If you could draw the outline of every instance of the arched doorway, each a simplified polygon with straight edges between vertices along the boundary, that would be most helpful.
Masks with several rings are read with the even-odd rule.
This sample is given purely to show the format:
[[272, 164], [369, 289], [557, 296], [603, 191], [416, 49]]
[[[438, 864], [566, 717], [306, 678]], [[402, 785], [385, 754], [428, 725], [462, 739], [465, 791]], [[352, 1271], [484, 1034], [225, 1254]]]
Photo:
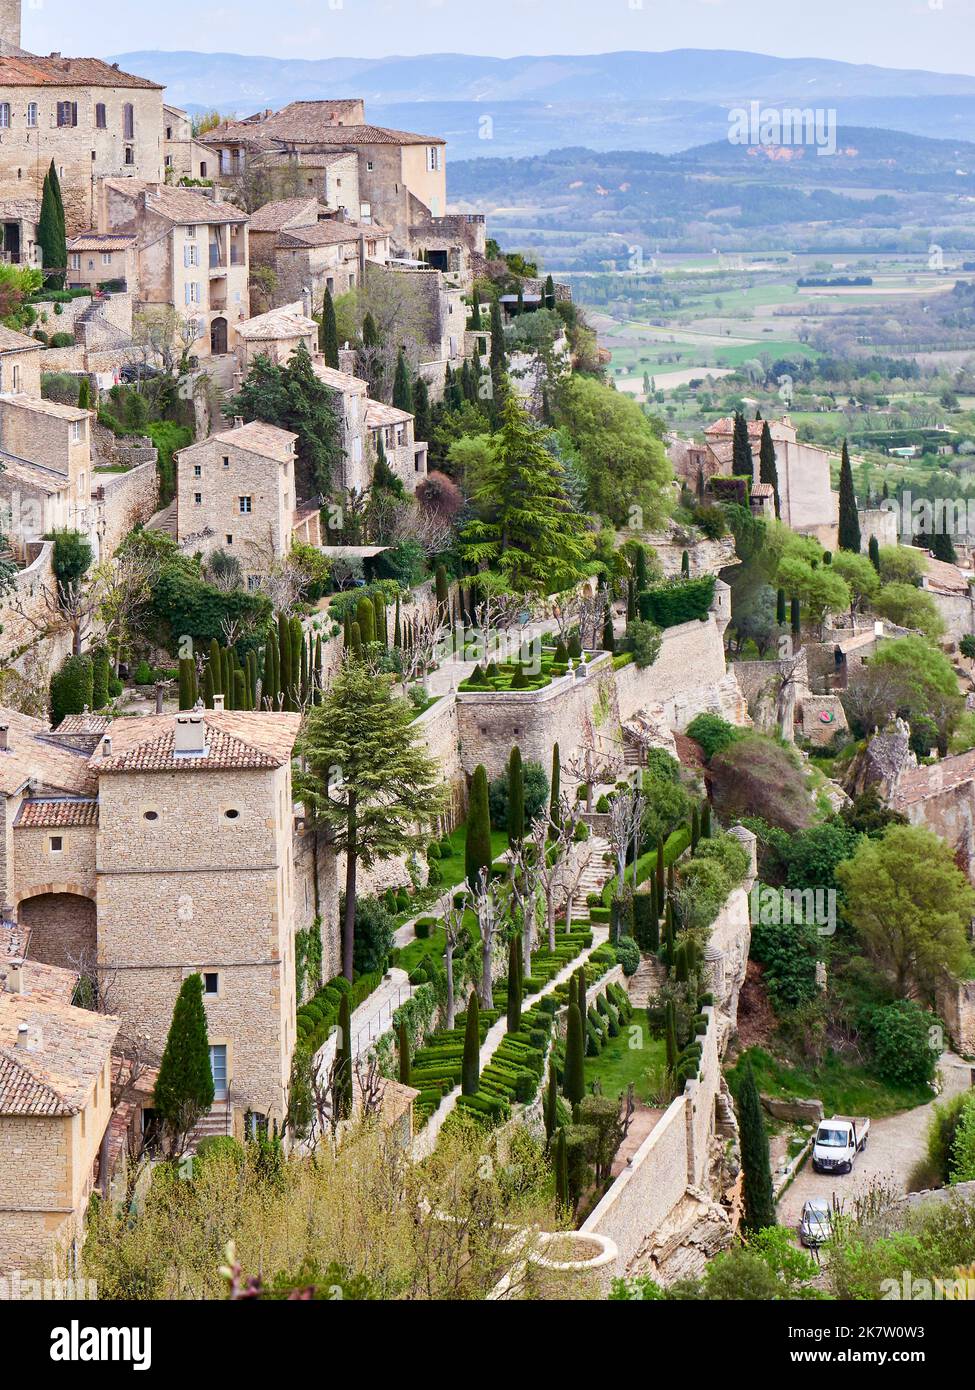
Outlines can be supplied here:
[[228, 347], [228, 327], [227, 320], [221, 316], [212, 321], [210, 333], [211, 343], [211, 354], [216, 355], [223, 355], [227, 353]]
[[18, 906], [18, 922], [29, 929], [28, 957], [42, 963], [75, 969], [93, 966], [96, 958], [96, 903], [90, 898], [69, 891], [42, 893], [23, 899]]

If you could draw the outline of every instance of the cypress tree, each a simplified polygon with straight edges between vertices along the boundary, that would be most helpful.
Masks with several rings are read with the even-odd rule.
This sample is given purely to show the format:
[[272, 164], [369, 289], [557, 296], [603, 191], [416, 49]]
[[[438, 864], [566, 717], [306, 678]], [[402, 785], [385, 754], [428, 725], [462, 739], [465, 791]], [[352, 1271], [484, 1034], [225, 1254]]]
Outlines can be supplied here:
[[746, 1060], [742, 1066], [736, 1098], [739, 1124], [743, 1175], [744, 1225], [747, 1231], [755, 1232], [776, 1224], [775, 1206], [772, 1194], [772, 1184], [769, 1148], [758, 1089], [750, 1061]]
[[570, 1214], [571, 1202], [568, 1177], [568, 1164], [566, 1138], [564, 1128], [560, 1127], [556, 1137], [554, 1161], [556, 1194], [556, 1203], [559, 1214], [565, 1216]]
[[462, 1080], [461, 1084], [462, 1094], [468, 1096], [475, 1094], [478, 1088], [480, 1078], [479, 1063], [480, 1041], [479, 1018], [479, 1005], [476, 991], [472, 991], [469, 1000], [466, 1020], [462, 1064]]
[[558, 1116], [558, 1084], [555, 1066], [550, 1063], [548, 1081], [544, 1100], [543, 1115], [547, 1141], [550, 1145], [557, 1126]]
[[746, 477], [751, 481], [754, 476], [754, 464], [747, 422], [744, 416], [739, 410], [734, 413], [732, 469], [733, 475]]
[[604, 621], [602, 640], [603, 649], [608, 652], [615, 653], [616, 647], [612, 611], [610, 606], [607, 602]]
[[350, 628], [350, 649], [352, 653], [357, 659], [361, 659], [363, 650], [361, 631], [358, 622], [353, 621]]
[[397, 594], [395, 609], [394, 630], [393, 646], [397, 649], [401, 649], [403, 644], [400, 607], [400, 599]]
[[429, 440], [432, 430], [431, 410], [429, 396], [429, 389], [426, 382], [422, 376], [418, 376], [415, 382], [413, 391], [414, 409], [414, 438], [421, 441]]
[[682, 551], [681, 564], [681, 576], [686, 579], [690, 577], [689, 554], [686, 549]]
[[291, 674], [294, 704], [297, 709], [299, 701], [301, 674], [301, 655], [303, 643], [303, 631], [300, 619], [296, 616], [291, 618], [288, 625], [290, 646]]
[[468, 326], [471, 331], [476, 331], [482, 329], [482, 319], [480, 309], [480, 303], [478, 293], [472, 292], [471, 311], [468, 322]]
[[248, 708], [252, 710], [257, 709], [258, 669], [257, 655], [255, 650], [251, 649], [247, 655], [248, 704]]
[[323, 651], [321, 633], [316, 636], [313, 669], [313, 704], [319, 704], [322, 697], [322, 685]]
[[561, 794], [560, 781], [560, 751], [557, 741], [553, 746], [550, 803], [550, 818], [557, 825], [560, 817], [560, 798]]
[[411, 1064], [409, 1031], [405, 1018], [401, 1018], [398, 1027], [398, 1046], [399, 1080], [403, 1085], [411, 1086]]
[[801, 635], [801, 619], [800, 604], [798, 596], [793, 595], [790, 601], [790, 623], [792, 635], [794, 639], [798, 640]]
[[448, 604], [448, 581], [445, 567], [440, 563], [435, 570], [435, 594], [442, 619], [446, 620]]
[[203, 979], [197, 972], [185, 978], [178, 994], [154, 1090], [153, 1106], [157, 1114], [176, 1136], [188, 1133], [213, 1104], [214, 1092], [206, 1016], [203, 1001]]
[[191, 710], [194, 702], [192, 691], [191, 672], [192, 658], [179, 658], [178, 668], [179, 710]]
[[481, 867], [491, 868], [491, 846], [488, 783], [487, 773], [484, 765], [478, 765], [472, 778], [465, 838], [465, 875], [470, 888], [476, 888]]
[[386, 620], [386, 606], [381, 594], [378, 590], [373, 594], [374, 626], [376, 640], [384, 645], [387, 645]]
[[678, 1050], [676, 1031], [676, 1012], [673, 1000], [667, 999], [665, 1006], [665, 1040], [667, 1068], [672, 1077], [677, 1068]]
[[234, 686], [234, 708], [237, 710], [247, 710], [246, 684], [244, 673], [239, 667], [236, 667], [233, 674]]
[[787, 619], [786, 597], [784, 589], [778, 588], [776, 596], [776, 623], [780, 626], [785, 626]]
[[701, 834], [699, 810], [695, 805], [692, 810], [691, 825], [691, 848], [692, 854], [696, 849], [700, 839]]
[[490, 350], [490, 364], [493, 374], [504, 371], [506, 364], [506, 357], [504, 345], [504, 331], [500, 303], [498, 299], [494, 298], [491, 305], [490, 320], [491, 343]]
[[278, 661], [277, 665], [279, 685], [282, 701], [281, 708], [290, 712], [294, 710], [291, 659], [291, 640], [289, 619], [281, 612], [278, 616]]
[[581, 967], [575, 971], [577, 998], [577, 1002], [581, 1019], [585, 1022], [587, 1015], [587, 996], [585, 970]]
[[89, 377], [86, 375], [82, 377], [79, 387], [78, 400], [77, 404], [79, 409], [91, 409], [92, 403], [91, 382]]
[[638, 594], [646, 589], [648, 577], [646, 548], [642, 543], [638, 543], [636, 550], [636, 586]]
[[221, 683], [223, 692], [225, 696], [225, 708], [231, 711], [234, 707], [233, 698], [232, 662], [230, 649], [221, 649]]
[[337, 327], [333, 299], [327, 285], [324, 294], [322, 313], [319, 331], [319, 346], [328, 367], [339, 369], [339, 353]]
[[634, 621], [637, 617], [636, 596], [636, 586], [632, 577], [627, 580], [627, 609], [626, 611], [627, 623]]
[[338, 1034], [336, 1052], [334, 1111], [338, 1119], [345, 1120], [351, 1116], [353, 1099], [353, 1053], [352, 1049], [350, 991], [342, 991], [339, 1003], [338, 1020]]
[[41, 251], [42, 267], [53, 272], [46, 275], [46, 283], [56, 288], [63, 286], [67, 264], [66, 229], [65, 218], [59, 179], [53, 158], [43, 182], [40, 214], [37, 226], [37, 243]]
[[845, 438], [842, 447], [839, 489], [839, 513], [838, 542], [840, 549], [859, 553], [861, 549], [861, 536], [850, 460], [847, 442]]
[[210, 643], [208, 669], [210, 670], [214, 693], [223, 693], [222, 675], [219, 644], [214, 637]]
[[203, 682], [203, 694], [204, 704], [207, 709], [214, 709], [214, 696], [212, 667], [209, 661], [204, 671]]
[[760, 481], [772, 486], [773, 490], [775, 514], [776, 518], [780, 518], [780, 501], [775, 450], [770, 430], [769, 423], [765, 420], [762, 431], [760, 446]]
[[521, 952], [520, 947], [520, 938], [515, 932], [509, 939], [507, 994], [507, 1032], [516, 1032], [521, 1026], [522, 991], [520, 965]]
[[358, 601], [356, 612], [356, 622], [358, 623], [362, 642], [366, 644], [376, 641], [375, 628], [375, 611], [371, 599], [364, 597]]
[[276, 676], [275, 672], [277, 649], [273, 634], [269, 633], [265, 642], [264, 667], [262, 681], [262, 699], [267, 708], [272, 709], [276, 708], [277, 695]]
[[701, 837], [705, 839], [710, 838], [711, 834], [711, 806], [709, 801], [704, 800], [701, 816]]
[[412, 414], [413, 410], [413, 395], [410, 375], [403, 348], [400, 347], [397, 357], [393, 387], [392, 403], [394, 407]]
[[932, 537], [931, 550], [933, 557], [946, 563], [957, 564], [957, 556], [950, 533], [945, 527], [936, 531]]
[[571, 1105], [577, 1104], [585, 1095], [584, 1062], [584, 1028], [578, 1005], [571, 996], [567, 1011], [567, 1026], [563, 1083], [563, 1093]]
[[880, 570], [880, 563], [879, 544], [876, 536], [871, 534], [868, 544], [868, 556], [875, 570], [879, 576]]
[[524, 776], [523, 762], [520, 749], [516, 744], [510, 751], [508, 766], [508, 785], [507, 830], [509, 846], [515, 846], [523, 839], [525, 831]]
[[554, 283], [552, 275], [548, 274], [545, 281], [544, 288], [544, 305], [546, 309], [554, 310], [556, 306], [556, 296]]

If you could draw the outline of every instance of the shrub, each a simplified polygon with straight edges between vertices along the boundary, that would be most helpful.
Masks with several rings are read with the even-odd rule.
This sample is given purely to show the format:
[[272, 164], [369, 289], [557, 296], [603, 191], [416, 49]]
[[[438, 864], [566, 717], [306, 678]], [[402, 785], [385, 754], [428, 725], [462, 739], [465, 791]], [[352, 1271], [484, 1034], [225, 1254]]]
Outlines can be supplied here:
[[[752, 926], [750, 954], [764, 966], [764, 981], [776, 1012], [795, 1009], [814, 998], [817, 994], [816, 969], [818, 938], [815, 925], [781, 920], [777, 923], [758, 921]], [[780, 920], [789, 914], [779, 911]]]
[[433, 841], [428, 844], [426, 852], [428, 861], [442, 858], [441, 844], [437, 841]]
[[687, 727], [687, 735], [701, 746], [706, 761], [710, 762], [711, 758], [741, 737], [741, 731], [720, 717], [702, 713], [694, 718]]
[[58, 725], [67, 715], [80, 713], [93, 707], [93, 664], [88, 656], [71, 655], [67, 657], [50, 681], [50, 715], [52, 725]]
[[640, 619], [654, 623], [659, 628], [664, 629], [687, 622], [706, 618], [714, 598], [715, 578], [712, 574], [694, 579], [673, 578], [656, 584], [637, 596]]
[[608, 814], [610, 810], [610, 804], [607, 795], [603, 794], [599, 796], [595, 805], [595, 811], [600, 814]]
[[391, 915], [385, 902], [375, 897], [361, 896], [356, 899], [354, 950], [353, 963], [355, 972], [363, 975], [385, 970], [393, 943], [393, 924]]
[[622, 968], [625, 975], [629, 977], [635, 974], [639, 966], [641, 958], [640, 949], [634, 939], [628, 936], [622, 936], [615, 944], [615, 948], [617, 959]]
[[928, 1084], [933, 1079], [938, 1053], [930, 1044], [930, 1029], [937, 1024], [937, 1018], [912, 1001], [900, 1000], [893, 1003], [873, 1009], [868, 1029], [872, 1047], [875, 1070], [882, 1079], [890, 1084], [904, 1087]]
[[230, 1159], [239, 1169], [243, 1167], [245, 1160], [245, 1152], [240, 1142], [231, 1136], [223, 1135], [215, 1135], [200, 1140], [196, 1147], [195, 1154], [195, 1163], [204, 1163], [210, 1159]]
[[807, 827], [813, 819], [814, 806], [806, 785], [805, 775], [795, 755], [770, 738], [750, 731], [728, 745], [711, 759], [712, 794], [716, 810], [727, 819], [749, 814], [760, 807], [767, 822], [792, 833]]

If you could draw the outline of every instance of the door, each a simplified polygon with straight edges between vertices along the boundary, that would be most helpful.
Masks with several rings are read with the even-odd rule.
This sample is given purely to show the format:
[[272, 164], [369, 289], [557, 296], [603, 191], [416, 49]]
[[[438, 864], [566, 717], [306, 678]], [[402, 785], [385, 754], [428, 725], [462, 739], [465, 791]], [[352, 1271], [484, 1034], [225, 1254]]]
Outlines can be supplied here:
[[209, 1050], [211, 1067], [214, 1085], [214, 1101], [221, 1101], [226, 1100], [228, 1092], [227, 1087], [227, 1050], [226, 1045], [211, 1045]]
[[213, 320], [211, 327], [211, 354], [216, 355], [222, 355], [227, 353], [228, 335], [228, 326], [225, 318], [220, 317]]

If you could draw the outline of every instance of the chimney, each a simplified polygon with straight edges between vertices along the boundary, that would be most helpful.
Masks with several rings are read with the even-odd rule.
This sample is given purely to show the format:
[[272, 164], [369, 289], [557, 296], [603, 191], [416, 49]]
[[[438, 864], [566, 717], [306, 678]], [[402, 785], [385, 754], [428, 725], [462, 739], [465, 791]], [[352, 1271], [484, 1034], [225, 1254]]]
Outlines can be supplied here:
[[306, 285], [302, 290], [302, 300], [303, 310], [305, 317], [310, 319], [312, 316], [312, 297], [310, 288]]
[[16, 1041], [15, 1046], [19, 1049], [26, 1049], [28, 1041], [28, 1025], [22, 1022], [18, 1026]]
[[3, 992], [18, 994], [24, 994], [23, 961], [19, 959], [11, 959], [8, 963], [6, 972], [3, 978]]
[[223, 712], [225, 708], [225, 695], [222, 693], [215, 693], [213, 697], [213, 706], [214, 712]]
[[234, 429], [239, 429], [243, 427], [244, 423], [243, 417], [235, 416], [234, 419]]
[[103, 758], [111, 758], [112, 754], [112, 739], [110, 735], [105, 735], [102, 742], [102, 748], [101, 750]]
[[154, 687], [155, 693], [155, 713], [158, 715], [163, 714], [164, 692], [165, 687], [163, 682], [156, 682]]
[[0, 751], [7, 751], [9, 748], [9, 726], [5, 723], [0, 723]]
[[174, 753], [178, 754], [201, 755], [206, 752], [206, 725], [202, 714], [194, 712], [177, 715], [175, 726]]

